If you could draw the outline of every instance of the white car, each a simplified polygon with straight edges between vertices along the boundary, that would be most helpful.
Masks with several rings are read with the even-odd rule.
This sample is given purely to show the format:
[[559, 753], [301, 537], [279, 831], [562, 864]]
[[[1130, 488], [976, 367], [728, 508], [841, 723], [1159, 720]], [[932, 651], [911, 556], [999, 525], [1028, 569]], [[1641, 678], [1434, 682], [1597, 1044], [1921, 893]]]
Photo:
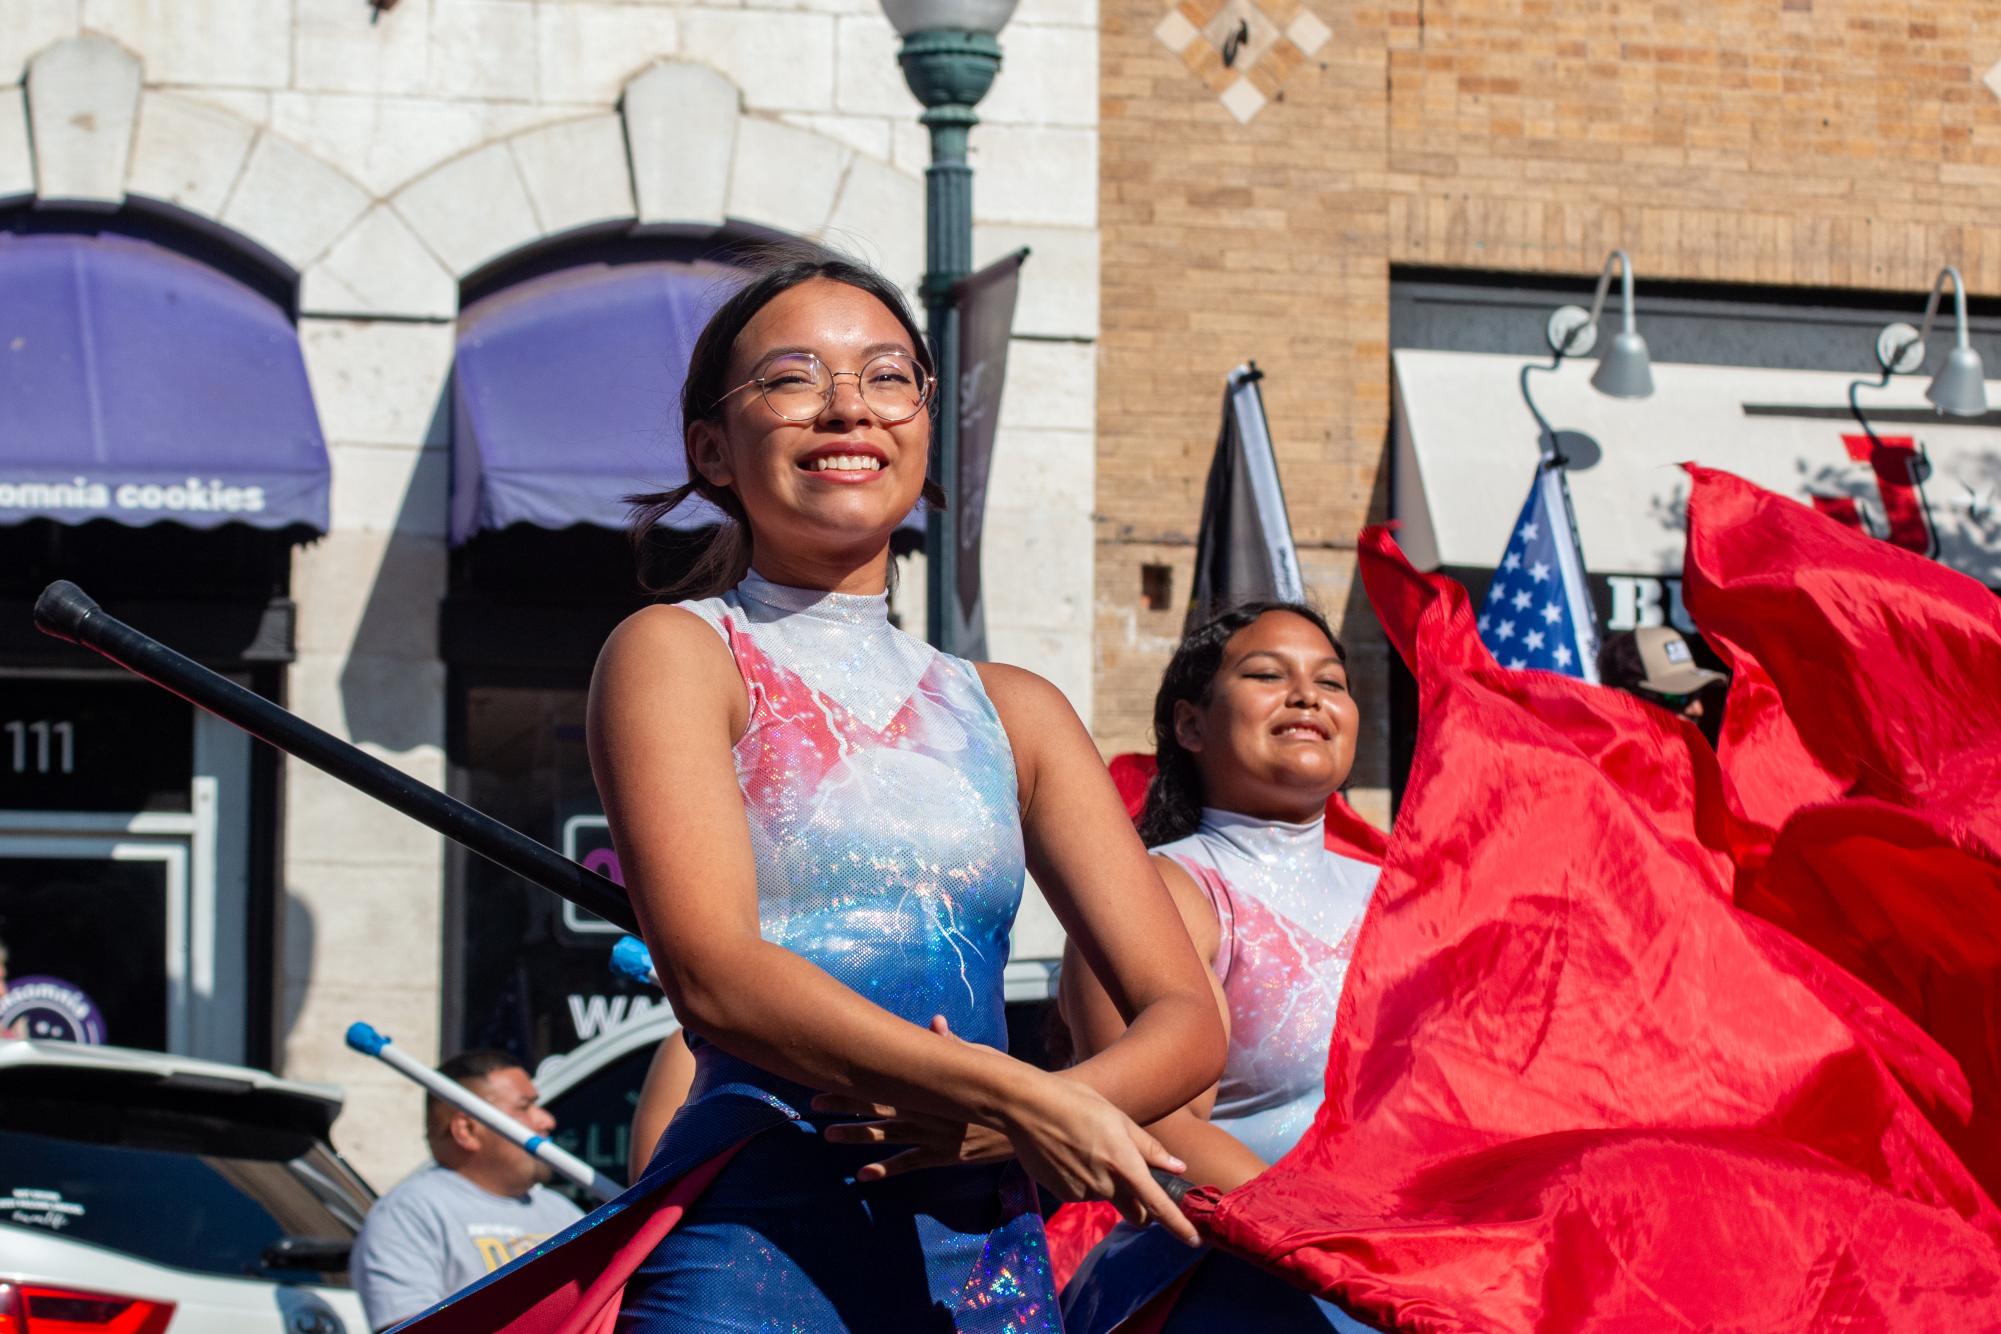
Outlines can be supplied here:
[[19, 1334], [369, 1334], [362, 1306], [346, 1282], [347, 1253], [374, 1194], [331, 1146], [327, 1135], [344, 1099], [338, 1088], [292, 1082], [252, 1069], [142, 1051], [56, 1042], [0, 1041], [0, 1331]]

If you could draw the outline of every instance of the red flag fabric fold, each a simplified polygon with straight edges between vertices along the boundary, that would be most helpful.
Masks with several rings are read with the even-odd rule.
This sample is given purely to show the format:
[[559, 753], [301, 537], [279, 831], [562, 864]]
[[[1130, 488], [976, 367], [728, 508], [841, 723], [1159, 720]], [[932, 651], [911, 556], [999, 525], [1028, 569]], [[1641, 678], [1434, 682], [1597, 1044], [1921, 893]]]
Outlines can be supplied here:
[[2001, 1196], [2001, 601], [1974, 581], [1717, 470], [1692, 467], [1686, 604], [1735, 671], [1720, 753], [1749, 815], [1778, 831], [1769, 845], [1743, 857], [1734, 892], [1739, 904], [1806, 942], [1938, 1045], [1932, 1050], [1885, 1035], [1877, 1045], [1991, 1197]]
[[1104, 1200], [1063, 1204], [1047, 1217], [1045, 1225], [1053, 1284], [1060, 1293], [1065, 1288], [1089, 1254], [1117, 1225], [1119, 1216], [1114, 1206]]
[[733, 1145], [679, 1177], [663, 1182], [643, 1182], [546, 1243], [426, 1312], [395, 1327], [399, 1334], [613, 1334], [626, 1282], [693, 1205], [741, 1147]]
[[[1690, 465], [1692, 487], [1684, 595], [1689, 612], [1737, 673], [1770, 683], [1785, 718], [1780, 724], [1761, 695], [1755, 726], [1739, 722], [1739, 686], [1734, 678], [1720, 753], [1753, 817], [1773, 827], [1802, 805], [1841, 796], [1870, 796], [1928, 812], [1990, 857], [2001, 856], [2001, 754], [2001, 601], [1974, 580], [1828, 519], [1807, 507], [1719, 471]], [[1780, 779], [1768, 788], [1752, 782], [1768, 774]], [[1818, 782], [1801, 781], [1808, 769], [1818, 770]]]
[[1478, 643], [1463, 589], [1411, 569], [1382, 530], [1362, 539], [1362, 573], [1380, 618], [1419, 681], [1420, 722], [1411, 782], [1347, 980], [1330, 1056], [1326, 1101], [1312, 1130], [1283, 1162], [1233, 1193], [1192, 1197], [1192, 1207], [1217, 1241], [1386, 1325], [1423, 1330], [1670, 1328], [1867, 1329], [2001, 1326], [2001, 1214], [1885, 1061], [1874, 1022], [1914, 1066], [1930, 1060], [1945, 1098], [1951, 1080], [1936, 1044], [1794, 935], [1735, 906], [1736, 850], [1752, 839], [1714, 755], [1692, 726], [1628, 697], [1560, 676], [1501, 670]]
[[1130, 819], [1137, 822], [1144, 808], [1146, 793], [1156, 768], [1155, 756], [1143, 753], [1127, 752], [1114, 755], [1108, 762], [1108, 768]]

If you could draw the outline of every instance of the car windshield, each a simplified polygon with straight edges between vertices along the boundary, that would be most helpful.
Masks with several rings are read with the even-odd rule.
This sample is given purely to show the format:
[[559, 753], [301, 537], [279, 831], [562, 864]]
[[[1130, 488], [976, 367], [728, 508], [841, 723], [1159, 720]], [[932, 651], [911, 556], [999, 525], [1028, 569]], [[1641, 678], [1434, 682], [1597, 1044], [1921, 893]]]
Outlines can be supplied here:
[[131, 1106], [115, 1109], [64, 1102], [9, 1098], [0, 1115], [0, 1234], [10, 1226], [49, 1233], [111, 1249], [153, 1263], [207, 1274], [346, 1283], [346, 1254], [367, 1208], [366, 1190], [322, 1141], [301, 1132]]

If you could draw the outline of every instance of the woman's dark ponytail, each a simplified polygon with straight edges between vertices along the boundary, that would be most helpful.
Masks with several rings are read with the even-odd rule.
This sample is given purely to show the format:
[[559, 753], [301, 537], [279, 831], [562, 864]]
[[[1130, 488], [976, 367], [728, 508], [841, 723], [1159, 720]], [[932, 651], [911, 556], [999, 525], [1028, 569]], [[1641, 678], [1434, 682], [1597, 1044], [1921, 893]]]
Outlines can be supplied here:
[[[910, 338], [917, 360], [927, 376], [936, 376], [929, 345], [897, 287], [869, 266], [804, 243], [762, 245], [738, 258], [746, 278], [709, 319], [694, 343], [682, 389], [683, 440], [688, 482], [667, 491], [627, 495], [623, 501], [632, 507], [627, 531], [639, 564], [641, 585], [654, 595], [700, 598], [718, 595], [740, 582], [753, 560], [752, 539], [745, 513], [733, 489], [709, 482], [695, 466], [691, 427], [718, 414], [720, 398], [731, 388], [728, 378], [733, 345], [749, 322], [778, 295], [812, 280], [823, 279], [853, 287], [876, 298], [897, 318]], [[683, 574], [658, 585], [648, 578], [647, 548], [660, 521], [694, 497], [708, 501], [724, 518]], [[926, 505], [943, 510], [947, 499], [941, 487], [927, 477], [922, 494]]]
[[1175, 726], [1176, 704], [1185, 700], [1202, 707], [1209, 703], [1228, 640], [1269, 612], [1287, 612], [1309, 621], [1325, 635], [1337, 658], [1345, 663], [1345, 649], [1320, 612], [1302, 604], [1279, 601], [1256, 601], [1234, 607], [1190, 630], [1177, 648], [1164, 673], [1154, 704], [1153, 725], [1157, 764], [1137, 826], [1144, 845], [1154, 847], [1186, 837], [1196, 830], [1206, 800], [1196, 757], [1179, 743]]
[[[737, 585], [750, 567], [751, 543], [741, 508], [728, 488], [715, 487], [704, 481], [693, 481], [664, 492], [632, 494], [622, 499], [632, 509], [627, 527], [642, 585], [648, 593], [660, 596], [710, 597]], [[695, 496], [708, 500], [724, 512], [725, 519], [700, 548], [690, 566], [671, 579], [657, 584], [648, 576], [649, 563], [646, 550], [656, 527], [672, 512]]]

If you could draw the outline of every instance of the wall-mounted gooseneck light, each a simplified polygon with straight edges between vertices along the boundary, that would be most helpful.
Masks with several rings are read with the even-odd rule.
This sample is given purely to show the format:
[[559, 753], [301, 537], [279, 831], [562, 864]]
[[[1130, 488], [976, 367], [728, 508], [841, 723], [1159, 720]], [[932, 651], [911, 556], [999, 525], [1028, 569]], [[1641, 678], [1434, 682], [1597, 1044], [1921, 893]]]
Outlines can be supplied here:
[[1964, 281], [1956, 267], [1948, 266], [1939, 271], [1926, 306], [1921, 329], [1899, 321], [1886, 326], [1876, 338], [1877, 361], [1887, 374], [1910, 374], [1921, 370], [1926, 360], [1926, 346], [1947, 280], [1952, 281], [1957, 338], [1943, 365], [1926, 390], [1926, 397], [1940, 413], [1958, 416], [1982, 416], [1987, 410], [1984, 366], [1978, 353], [1971, 347]]
[[1631, 261], [1622, 249], [1610, 253], [1602, 270], [1590, 311], [1577, 306], [1563, 306], [1551, 314], [1545, 332], [1550, 346], [1559, 358], [1586, 355], [1594, 348], [1615, 264], [1621, 274], [1622, 326], [1590, 381], [1601, 393], [1620, 398], [1646, 398], [1654, 391], [1646, 341], [1637, 333], [1634, 298], [1634, 277]]

